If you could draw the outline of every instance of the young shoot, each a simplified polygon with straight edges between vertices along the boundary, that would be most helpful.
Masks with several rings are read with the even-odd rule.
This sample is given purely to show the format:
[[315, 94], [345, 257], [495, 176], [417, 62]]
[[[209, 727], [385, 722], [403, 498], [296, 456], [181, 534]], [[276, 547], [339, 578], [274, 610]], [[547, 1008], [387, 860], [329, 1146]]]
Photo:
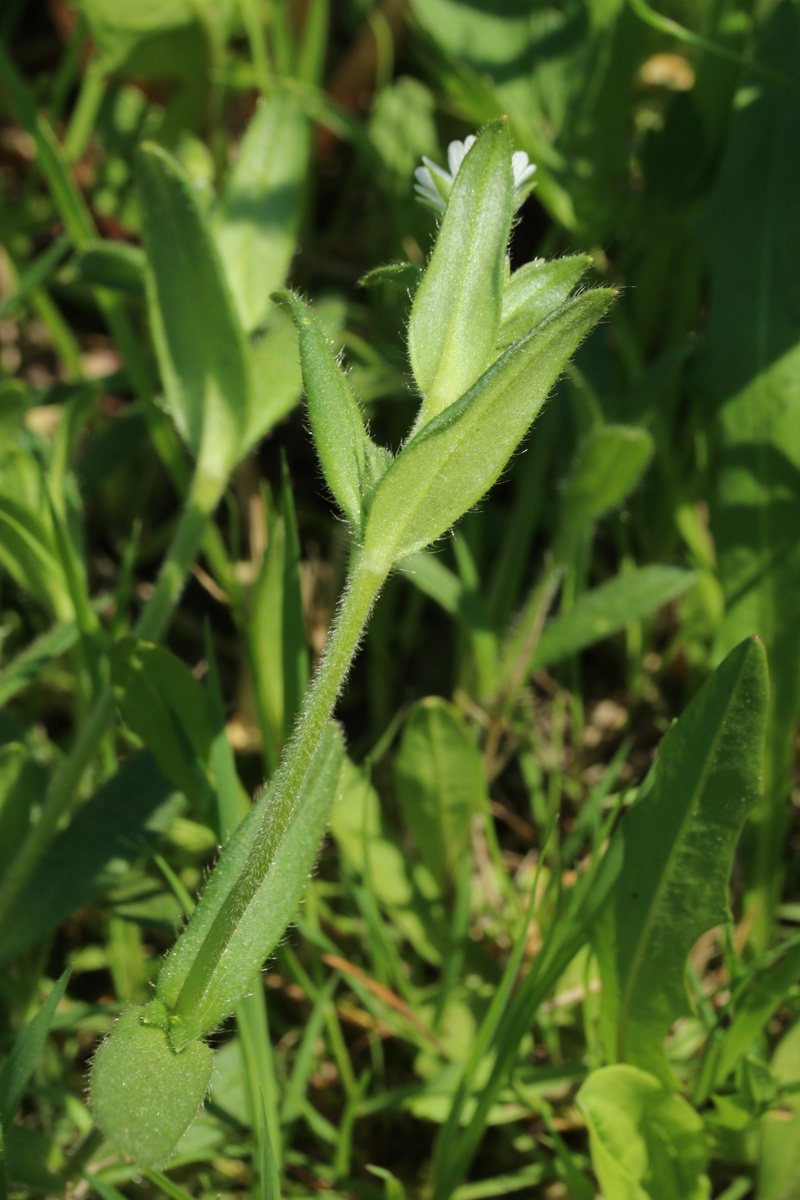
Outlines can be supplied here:
[[[422, 402], [409, 438], [395, 457], [369, 437], [359, 403], [310, 306], [292, 292], [275, 293], [274, 299], [290, 313], [296, 325], [312, 435], [327, 484], [351, 529], [352, 549], [346, 586], [320, 664], [306, 695], [300, 719], [268, 789], [225, 848], [189, 924], [162, 965], [151, 1004], [125, 1012], [97, 1053], [91, 1076], [96, 1119], [113, 1143], [146, 1166], [167, 1160], [205, 1095], [211, 1074], [211, 1052], [204, 1041], [248, 991], [297, 908], [334, 800], [345, 751], [341, 737], [330, 719], [378, 592], [396, 563], [440, 538], [484, 496], [501, 474], [578, 345], [609, 309], [614, 292], [596, 288], [571, 299], [557, 283], [548, 294], [546, 264], [529, 265], [522, 281], [506, 265], [514, 209], [535, 170], [521, 151], [513, 153], [508, 122], [502, 118], [448, 151], [449, 173], [427, 161], [416, 173], [419, 195], [443, 214], [430, 258], [415, 295], [408, 328], [408, 354]], [[509, 343], [503, 324], [511, 311], [516, 337]]]

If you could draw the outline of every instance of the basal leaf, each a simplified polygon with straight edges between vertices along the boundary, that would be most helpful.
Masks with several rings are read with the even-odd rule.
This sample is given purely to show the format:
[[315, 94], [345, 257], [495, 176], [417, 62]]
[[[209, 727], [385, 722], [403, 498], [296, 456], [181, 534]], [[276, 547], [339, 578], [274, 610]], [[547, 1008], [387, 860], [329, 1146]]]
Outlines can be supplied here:
[[511, 140], [506, 120], [491, 123], [477, 138], [458, 170], [431, 259], [414, 298], [408, 332], [409, 355], [416, 381], [425, 398], [414, 429], [422, 427], [469, 389], [493, 359], [503, 300], [503, 274], [513, 207], [513, 179], [511, 163]]
[[[764, 639], [771, 665], [773, 705], [768, 735], [765, 804], [751, 842], [750, 882], [758, 898], [757, 939], [765, 950], [772, 913], [780, 889], [782, 845], [789, 813], [788, 796], [795, 727], [800, 706], [800, 639], [797, 635], [797, 596], [800, 589], [800, 367], [800, 276], [794, 266], [800, 256], [800, 158], [794, 150], [800, 113], [800, 94], [754, 74], [734, 110], [727, 147], [703, 230], [710, 254], [711, 286], [704, 378], [718, 411], [722, 440], [717, 494], [712, 498], [711, 523], [726, 600], [726, 616], [718, 637], [717, 652], [722, 654], [743, 637], [755, 633]], [[800, 15], [795, 4], [779, 3], [763, 25], [760, 41], [752, 53], [758, 62], [795, 80], [800, 72]]]
[[247, 344], [206, 219], [189, 180], [170, 156], [153, 145], [139, 152], [138, 175], [144, 245], [147, 257], [146, 279], [151, 323], [168, 407], [179, 430], [204, 473], [223, 482], [246, 448], [246, 435], [250, 418], [251, 386]]
[[123, 1013], [98, 1049], [93, 1062], [91, 1080], [91, 1103], [98, 1124], [114, 1145], [142, 1166], [157, 1167], [168, 1161], [182, 1135], [197, 1113], [211, 1081], [212, 1051], [204, 1041], [194, 1041], [179, 1053], [174, 1051], [163, 1028], [143, 1021], [148, 1009], [136, 1006]]
[[465, 857], [470, 856], [472, 817], [488, 801], [480, 756], [474, 743], [456, 710], [444, 700], [433, 697], [418, 703], [412, 710], [406, 722], [401, 743], [394, 766], [397, 791], [403, 818], [414, 837], [421, 855], [442, 890], [452, 890]]
[[467, 393], [432, 420], [408, 442], [379, 483], [368, 515], [364, 543], [365, 556], [381, 565], [404, 558], [434, 541], [485, 494], [502, 472], [512, 454], [540, 410], [550, 390], [575, 349], [606, 312], [615, 297], [612, 291], [594, 290], [567, 303], [524, 338], [508, 349], [481, 377]]
[[701, 1118], [687, 1101], [671, 1092], [660, 1080], [636, 1067], [618, 1064], [593, 1071], [578, 1093], [578, 1103], [585, 1116], [589, 1131], [592, 1160], [605, 1200], [708, 1200], [711, 1194], [710, 1181], [705, 1173], [710, 1149]]
[[559, 527], [554, 548], [554, 556], [559, 563], [568, 561], [581, 537], [601, 516], [617, 507], [638, 484], [653, 454], [654, 444], [651, 435], [644, 430], [626, 426], [606, 425], [589, 436], [581, 447], [562, 489]]
[[615, 835], [623, 857], [622, 869], [596, 924], [593, 936], [602, 979], [601, 1032], [606, 1058], [646, 1068], [670, 1086], [672, 1078], [663, 1043], [673, 1023], [689, 1009], [684, 977], [687, 956], [699, 936], [728, 917], [727, 888], [734, 852], [744, 819], [760, 795], [768, 690], [764, 645], [752, 638], [735, 648], [710, 678], [662, 742], [653, 782], [645, 796], [628, 811]]
[[247, 129], [225, 189], [216, 229], [218, 246], [230, 288], [243, 326], [249, 333], [263, 323], [270, 308], [269, 294], [284, 284], [294, 251], [310, 142], [309, 122], [298, 90], [276, 87], [268, 96], [262, 99]]
[[569, 611], [553, 618], [544, 628], [532, 659], [531, 669], [550, 666], [610, 636], [624, 627], [629, 622], [649, 616], [687, 590], [696, 579], [695, 573], [684, 568], [665, 565], [648, 565], [620, 575], [581, 595]]

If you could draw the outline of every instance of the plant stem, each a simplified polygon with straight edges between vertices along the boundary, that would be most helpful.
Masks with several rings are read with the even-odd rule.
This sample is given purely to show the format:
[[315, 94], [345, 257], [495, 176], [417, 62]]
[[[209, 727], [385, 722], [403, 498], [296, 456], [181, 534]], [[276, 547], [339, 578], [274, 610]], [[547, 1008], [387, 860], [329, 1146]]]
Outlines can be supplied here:
[[388, 573], [388, 569], [375, 569], [364, 562], [357, 554], [319, 666], [309, 688], [298, 724], [285, 750], [272, 784], [273, 797], [241, 875], [221, 906], [191, 967], [173, 1009], [172, 1043], [176, 1051], [208, 1031], [201, 1026], [203, 1004], [217, 968], [233, 933], [262, 884], [273, 861], [276, 849], [283, 837], [321, 737], [344, 682], [373, 604]]
[[[84, 772], [114, 717], [115, 701], [111, 684], [105, 684], [100, 690], [68, 756], [50, 780], [39, 819], [29, 832], [8, 870], [0, 888], [0, 926], [6, 920], [42, 854], [52, 839]], [[135, 628], [135, 634], [139, 639], [155, 641], [161, 637], [178, 600], [221, 491], [221, 486], [214, 481], [196, 478], [168, 553], [163, 563], [155, 589]]]

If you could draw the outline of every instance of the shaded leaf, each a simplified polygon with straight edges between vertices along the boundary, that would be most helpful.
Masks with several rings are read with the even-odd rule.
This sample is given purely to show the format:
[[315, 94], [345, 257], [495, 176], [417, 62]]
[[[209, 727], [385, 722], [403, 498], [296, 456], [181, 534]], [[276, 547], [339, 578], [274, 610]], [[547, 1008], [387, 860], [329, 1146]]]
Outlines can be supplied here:
[[546, 625], [537, 644], [530, 669], [550, 666], [612, 635], [630, 622], [649, 616], [688, 589], [696, 580], [695, 572], [683, 568], [664, 565], [648, 565], [625, 573], [581, 595], [570, 610], [555, 617]]
[[433, 697], [415, 704], [406, 722], [401, 743], [394, 764], [397, 792], [404, 821], [413, 834], [420, 854], [442, 890], [452, 890], [464, 861], [471, 854], [471, 825], [473, 814], [488, 803], [480, 755], [457, 711], [444, 700]]
[[164, 831], [176, 813], [178, 805], [172, 788], [147, 752], [137, 752], [125, 760], [118, 771], [76, 813], [68, 827], [57, 835], [43, 854], [15, 904], [0, 934], [0, 962], [11, 958], [62, 923], [70, 914], [96, 898], [124, 877], [139, 858], [150, 850], [158, 834]]
[[613, 840], [620, 845], [624, 863], [611, 895], [598, 918], [593, 934], [602, 979], [601, 1030], [606, 1057], [648, 1069], [669, 1085], [673, 1082], [663, 1043], [673, 1023], [689, 1009], [684, 974], [687, 956], [700, 934], [728, 919], [727, 887], [736, 843], [745, 817], [760, 795], [768, 690], [766, 659], [761, 642], [749, 639], [731, 652], [663, 740], [652, 783], [645, 794], [626, 814]]
[[276, 87], [259, 105], [247, 128], [224, 192], [216, 226], [217, 242], [229, 285], [244, 329], [249, 332], [263, 323], [269, 310], [269, 295], [284, 284], [294, 250], [309, 149], [309, 125], [299, 91]]
[[247, 342], [233, 303], [208, 225], [188, 178], [163, 150], [151, 145], [139, 152], [138, 179], [147, 267], [146, 278], [151, 324], [169, 411], [203, 472], [222, 481], [245, 451], [250, 402], [250, 381]]

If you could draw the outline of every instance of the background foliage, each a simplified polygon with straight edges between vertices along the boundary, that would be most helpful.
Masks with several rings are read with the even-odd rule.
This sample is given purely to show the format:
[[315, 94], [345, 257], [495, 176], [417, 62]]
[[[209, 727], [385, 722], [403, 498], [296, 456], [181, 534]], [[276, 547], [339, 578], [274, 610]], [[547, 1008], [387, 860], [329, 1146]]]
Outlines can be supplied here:
[[[7, 1], [0, 12], [0, 555], [0, 878], [1, 1196], [458, 1196], [798, 1198], [800, 1194], [800, 889], [795, 765], [800, 669], [796, 594], [800, 583], [800, 157], [800, 5], [794, 0], [662, 0], [657, 16], [643, 0], [344, 0], [151, 0], [123, 7], [109, 0]], [[512, 232], [512, 266], [547, 258], [541, 305], [562, 303], [577, 284], [612, 283], [621, 293], [607, 320], [587, 339], [495, 490], [432, 550], [411, 554], [390, 577], [339, 710], [348, 748], [329, 836], [299, 914], [262, 979], [217, 1033], [211, 1099], [161, 1171], [125, 1160], [96, 1128], [84, 1093], [86, 1066], [118, 1012], [149, 1000], [158, 960], [193, 907], [207, 871], [279, 760], [329, 625], [346, 564], [347, 536], [322, 482], [302, 409], [297, 339], [289, 316], [268, 298], [288, 282], [311, 300], [381, 443], [399, 448], [414, 419], [412, 364], [404, 348], [410, 298], [434, 239], [435, 216], [413, 200], [413, 168], [502, 113], [538, 172]], [[509, 300], [500, 333], [511, 341], [520, 313]]]

